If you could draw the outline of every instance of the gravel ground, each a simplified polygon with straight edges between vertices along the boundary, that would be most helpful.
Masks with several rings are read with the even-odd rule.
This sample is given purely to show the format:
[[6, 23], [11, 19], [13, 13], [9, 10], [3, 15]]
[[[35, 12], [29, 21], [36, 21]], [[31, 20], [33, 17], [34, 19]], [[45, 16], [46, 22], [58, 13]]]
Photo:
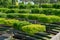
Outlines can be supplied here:
[[[10, 39], [13, 35], [12, 34], [12, 30], [13, 32], [12, 28], [8, 27], [1, 27], [0, 30], [0, 40], [10, 40]], [[15, 39], [13, 40], [17, 40], [19, 39]]]

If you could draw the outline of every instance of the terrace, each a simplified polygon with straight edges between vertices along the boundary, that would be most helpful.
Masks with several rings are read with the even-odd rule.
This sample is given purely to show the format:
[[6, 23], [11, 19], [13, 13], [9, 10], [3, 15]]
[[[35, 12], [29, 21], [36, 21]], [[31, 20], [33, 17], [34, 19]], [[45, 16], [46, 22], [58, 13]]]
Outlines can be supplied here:
[[[4, 0], [6, 1], [2, 0], [4, 1], [1, 0], [0, 3], [0, 40], [49, 40], [54, 36], [60, 32], [60, 3], [56, 2], [58, 3], [51, 3], [43, 4], [45, 3], [39, 4], [35, 4], [33, 5], [29, 3], [25, 5], [24, 3], [20, 3], [17, 5], [16, 6], [15, 2], [17, 1], [12, 0], [14, 1], [8, 1]], [[13, 3], [14, 3], [14, 4], [11, 4]]]

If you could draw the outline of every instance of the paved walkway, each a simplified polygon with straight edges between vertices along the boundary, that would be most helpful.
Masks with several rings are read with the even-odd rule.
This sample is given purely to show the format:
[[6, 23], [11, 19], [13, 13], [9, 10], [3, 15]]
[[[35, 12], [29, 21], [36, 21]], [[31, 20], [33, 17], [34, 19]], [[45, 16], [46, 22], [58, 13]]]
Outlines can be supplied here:
[[53, 37], [52, 38], [51, 40], [60, 40], [60, 33], [59, 33]]
[[0, 40], [2, 40], [6, 39], [11, 35], [9, 34], [3, 34], [1, 35], [0, 36]]
[[[8, 27], [4, 27], [0, 28], [0, 40], [9, 40], [13, 35], [12, 34], [13, 30], [15, 32], [12, 28]], [[19, 39], [14, 39], [17, 40]]]

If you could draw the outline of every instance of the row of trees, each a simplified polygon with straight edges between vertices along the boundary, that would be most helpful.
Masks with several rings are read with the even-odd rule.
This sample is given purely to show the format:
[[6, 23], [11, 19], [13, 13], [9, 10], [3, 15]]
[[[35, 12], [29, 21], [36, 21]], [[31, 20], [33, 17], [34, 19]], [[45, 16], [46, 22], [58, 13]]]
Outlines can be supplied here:
[[11, 1], [13, 0], [0, 0], [0, 7], [6, 7], [12, 4]]
[[60, 0], [32, 0], [36, 3], [58, 3]]
[[0, 7], [7, 7], [11, 5], [16, 4], [14, 3], [18, 0], [0, 0]]
[[[1, 7], [4, 6], [2, 7], [7, 7], [7, 6], [15, 4], [18, 0], [0, 0], [0, 7]], [[56, 3], [60, 1], [60, 0], [29, 0], [27, 1], [32, 1], [37, 4], [44, 3]], [[24, 1], [25, 1], [26, 0], [24, 0]]]

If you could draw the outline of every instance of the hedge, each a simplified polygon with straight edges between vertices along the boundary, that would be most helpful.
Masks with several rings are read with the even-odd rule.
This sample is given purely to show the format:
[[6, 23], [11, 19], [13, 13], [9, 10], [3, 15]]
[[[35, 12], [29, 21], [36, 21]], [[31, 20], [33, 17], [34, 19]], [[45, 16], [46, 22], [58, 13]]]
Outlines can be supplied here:
[[29, 13], [31, 11], [29, 10], [28, 10], [24, 9], [26, 10], [16, 9], [8, 9], [10, 10], [5, 10], [4, 14], [5, 13]]
[[5, 25], [10, 26], [18, 30], [21, 30], [22, 27], [28, 25], [33, 24], [26, 21], [21, 21], [14, 19], [10, 19], [0, 18], [0, 24], [4, 24]]
[[34, 35], [34, 33], [43, 32], [47, 31], [46, 30], [46, 27], [44, 25], [36, 24], [30, 24], [32, 25], [27, 25], [22, 27], [22, 30], [27, 33], [31, 35]]
[[29, 13], [31, 11], [28, 9], [16, 9], [18, 8], [14, 9], [4, 8], [0, 8], [0, 12], [5, 13]]
[[53, 8], [60, 9], [60, 4], [56, 3], [54, 4], [41, 4], [40, 6], [43, 8]]
[[28, 9], [35, 8], [39, 8], [39, 5], [33, 4], [35, 5], [33, 5], [29, 3], [30, 4], [19, 4], [19, 9]]
[[40, 7], [45, 8], [53, 8], [53, 4], [41, 4]]
[[60, 9], [48, 8], [33, 8], [31, 11], [32, 15], [33, 13], [36, 14], [42, 14], [51, 15], [55, 15], [60, 16]]
[[22, 27], [28, 25], [33, 24], [26, 21], [21, 21], [19, 22], [15, 22], [13, 25], [14, 28], [20, 30], [22, 30]]
[[60, 9], [60, 4], [59, 3], [49, 4], [45, 4], [45, 3], [40, 5], [34, 4], [35, 5], [29, 4], [21, 4], [20, 2], [19, 6], [13, 5], [12, 5], [7, 8], [14, 8], [25, 9], [37, 8], [53, 8]]
[[3, 12], [0, 16], [2, 18], [17, 18], [15, 19], [22, 18], [20, 19], [24, 18], [26, 20], [27, 19], [32, 20], [36, 20], [40, 22], [47, 23], [60, 22], [60, 17], [59, 16], [51, 15], [39, 14], [21, 14], [17, 13], [11, 14], [13, 13], [8, 14], [4, 14], [3, 16]]
[[[18, 6], [14, 5], [10, 5], [6, 8], [14, 8], [25, 9], [37, 8], [53, 8], [60, 9], [60, 3], [48, 4], [46, 3], [45, 5], [45, 3], [40, 5], [34, 4], [35, 5], [30, 4], [26, 4], [20, 3]], [[2, 7], [3, 7], [3, 6], [2, 5]]]
[[22, 31], [25, 31], [23, 32], [27, 33], [31, 35], [35, 33], [41, 32], [45, 32], [46, 30], [46, 26], [38, 24], [33, 24], [26, 21], [21, 21], [14, 19], [10, 19], [0, 18], [0, 24], [4, 24], [5, 25], [10, 26], [15, 29]]
[[0, 8], [0, 12], [7, 13], [18, 13], [22, 14], [26, 13], [27, 14], [32, 14], [30, 13], [35, 14], [42, 14], [51, 15], [55, 15], [60, 16], [60, 9], [48, 8], [38, 8], [26, 9], [12, 9], [4, 8]]

